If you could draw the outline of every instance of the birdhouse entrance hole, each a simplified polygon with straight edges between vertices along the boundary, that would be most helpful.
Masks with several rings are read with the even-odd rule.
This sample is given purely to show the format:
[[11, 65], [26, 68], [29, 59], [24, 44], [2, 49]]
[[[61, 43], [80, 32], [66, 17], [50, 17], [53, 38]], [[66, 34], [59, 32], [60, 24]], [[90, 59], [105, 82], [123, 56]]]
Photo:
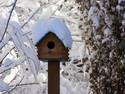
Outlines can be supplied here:
[[52, 50], [53, 48], [54, 50], [55, 45], [56, 44], [52, 41], [49, 41], [47, 45], [48, 49]]

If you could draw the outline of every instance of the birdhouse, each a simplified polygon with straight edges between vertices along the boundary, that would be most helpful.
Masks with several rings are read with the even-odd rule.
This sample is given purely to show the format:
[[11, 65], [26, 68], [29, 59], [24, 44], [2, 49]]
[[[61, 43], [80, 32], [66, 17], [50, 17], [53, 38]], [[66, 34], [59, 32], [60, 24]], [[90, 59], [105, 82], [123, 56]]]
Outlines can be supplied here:
[[68, 52], [70, 47], [71, 49], [72, 44], [72, 40], [71, 35], [68, 29], [64, 23], [61, 19], [53, 18], [49, 19], [43, 19], [39, 21], [38, 22], [33, 28], [32, 33], [32, 37], [33, 41], [37, 48], [38, 56], [39, 59], [44, 61], [48, 61], [48, 94], [60, 94], [60, 63], [58, 62], [63, 61], [67, 61], [68, 59]]
[[43, 38], [44, 39], [42, 39], [38, 42], [36, 46], [37, 46], [38, 51], [38, 55], [39, 59], [46, 61], [56, 61], [54, 60], [59, 61], [64, 61], [68, 60], [68, 48], [66, 48], [62, 42], [54, 33], [50, 32], [46, 34]]
[[71, 49], [72, 41], [71, 36], [69, 31], [68, 29], [62, 20], [58, 19], [55, 19], [51, 18], [53, 19], [43, 20], [39, 21], [36, 25], [34, 30], [33, 28], [33, 39], [38, 50], [37, 49], [38, 54], [38, 58], [41, 60], [46, 61], [67, 61], [68, 59], [68, 52], [70, 47]]

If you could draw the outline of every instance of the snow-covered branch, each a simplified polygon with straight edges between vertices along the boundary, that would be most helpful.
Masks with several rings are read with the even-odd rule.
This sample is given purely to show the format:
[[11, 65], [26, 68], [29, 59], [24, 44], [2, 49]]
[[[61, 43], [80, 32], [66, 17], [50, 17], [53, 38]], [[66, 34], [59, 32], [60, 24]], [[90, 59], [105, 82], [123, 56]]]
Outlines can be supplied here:
[[12, 14], [17, 2], [17, 0], [15, 0], [15, 1], [12, 8], [10, 12], [10, 14], [8, 18], [7, 22], [4, 33], [3, 34], [0, 40], [1, 43], [7, 31], [8, 27]]

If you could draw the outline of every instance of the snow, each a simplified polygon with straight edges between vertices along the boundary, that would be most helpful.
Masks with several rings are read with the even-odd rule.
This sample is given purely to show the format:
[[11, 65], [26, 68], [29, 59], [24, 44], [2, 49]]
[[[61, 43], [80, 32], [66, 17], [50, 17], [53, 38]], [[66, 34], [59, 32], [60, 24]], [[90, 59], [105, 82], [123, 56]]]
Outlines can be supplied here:
[[7, 57], [4, 61], [2, 66], [7, 67], [11, 65], [12, 63], [13, 65], [13, 61], [8, 58]]
[[[25, 83], [26, 82], [24, 86], [23, 83], [21, 83], [23, 86], [20, 85], [15, 88], [12, 92], [9, 93], [12, 94], [29, 94], [29, 91], [31, 91], [30, 94], [48, 94], [47, 91], [48, 93], [47, 87], [47, 83], [41, 83], [42, 79], [43, 80], [42, 76], [43, 78], [44, 74], [40, 75], [42, 74], [39, 74], [39, 78], [38, 83], [35, 83], [31, 85], [27, 83], [32, 83], [33, 77], [34, 76], [29, 76], [29, 79], [25, 79]], [[75, 86], [75, 84], [74, 86], [72, 82], [71, 84], [71, 81], [67, 79], [62, 76], [60, 76], [60, 81], [61, 79], [60, 84], [60, 94], [88, 94], [87, 91], [88, 87], [87, 82], [83, 82], [85, 81], [79, 83], [77, 83], [79, 84]]]
[[19, 71], [17, 67], [14, 68], [10, 70], [10, 74], [5, 77], [3, 81], [7, 83], [8, 84], [12, 82], [10, 81], [14, 81], [13, 80], [16, 76], [18, 72]]
[[119, 10], [121, 10], [123, 8], [119, 5], [117, 5], [116, 9]]
[[[8, 61], [12, 63], [8, 66], [7, 66], [3, 64], [0, 68], [0, 73], [6, 72], [5, 71], [13, 68], [21, 64], [26, 60], [24, 59], [26, 58], [22, 57], [18, 60], [14, 60], [10, 61], [10, 60]], [[7, 62], [7, 61], [6, 60], [6, 62]]]
[[3, 50], [1, 50], [2, 52], [2, 54], [0, 54], [0, 61], [2, 61], [10, 51], [13, 47], [9, 47]]
[[0, 79], [0, 92], [5, 91], [9, 91], [9, 87], [5, 82]]
[[81, 60], [82, 58], [86, 58], [88, 55], [88, 51], [84, 42], [80, 43], [73, 43], [72, 48], [69, 53], [69, 57], [73, 59], [74, 61], [74, 59], [78, 59]]
[[123, 15], [123, 16], [125, 20], [125, 12]]
[[125, 26], [125, 20], [123, 20], [122, 23], [123, 26]]
[[58, 38], [64, 43], [65, 47], [70, 48], [71, 48], [72, 44], [72, 40], [71, 35], [69, 30], [65, 24], [62, 20], [63, 19], [54, 18], [51, 18], [47, 19], [42, 19], [37, 22], [33, 27], [32, 32], [32, 36], [34, 44], [37, 44], [47, 33], [51, 32], [55, 34], [55, 36], [56, 34]]
[[47, 78], [45, 74], [41, 73], [40, 72], [37, 76], [37, 81], [42, 84], [44, 82], [46, 82]]
[[110, 29], [111, 28], [106, 27], [108, 28], [105, 28], [104, 33], [105, 36], [110, 36], [112, 33]]
[[110, 40], [109, 38], [105, 38], [102, 40], [102, 44], [103, 44]]
[[18, 0], [17, 6], [27, 8], [33, 7], [31, 8], [35, 9], [40, 6], [40, 4], [34, 0], [25, 0], [21, 1], [23, 0]]
[[99, 19], [98, 14], [97, 14], [99, 10], [98, 9], [96, 6], [92, 6], [89, 11], [88, 14], [88, 20], [91, 20], [93, 23], [93, 27], [94, 25], [97, 29], [99, 26]]
[[48, 18], [52, 16], [53, 16], [54, 13], [57, 14], [58, 10], [60, 7], [64, 2], [64, 0], [61, 0], [54, 2], [52, 0], [51, 4], [52, 2], [56, 4], [54, 5], [50, 5], [47, 7], [42, 9], [42, 10], [41, 18]]
[[[0, 44], [0, 49], [1, 49], [6, 45], [10, 38], [10, 36], [9, 35], [5, 35], [5, 36]], [[1, 36], [1, 35], [0, 34], [0, 36]]]

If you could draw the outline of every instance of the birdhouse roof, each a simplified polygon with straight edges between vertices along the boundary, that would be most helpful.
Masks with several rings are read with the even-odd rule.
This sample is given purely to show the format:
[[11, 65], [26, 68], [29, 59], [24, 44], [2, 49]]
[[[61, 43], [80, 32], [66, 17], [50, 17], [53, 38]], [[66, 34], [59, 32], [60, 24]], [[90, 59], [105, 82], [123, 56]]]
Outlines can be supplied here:
[[70, 48], [71, 48], [72, 44], [72, 40], [71, 35], [69, 30], [65, 24], [62, 19], [55, 18], [51, 18], [49, 19], [42, 19], [37, 22], [33, 27], [32, 32], [32, 37], [34, 44], [36, 44], [45, 37], [45, 35], [49, 33], [50, 32], [54, 33], [57, 37], [61, 40], [65, 47]]

